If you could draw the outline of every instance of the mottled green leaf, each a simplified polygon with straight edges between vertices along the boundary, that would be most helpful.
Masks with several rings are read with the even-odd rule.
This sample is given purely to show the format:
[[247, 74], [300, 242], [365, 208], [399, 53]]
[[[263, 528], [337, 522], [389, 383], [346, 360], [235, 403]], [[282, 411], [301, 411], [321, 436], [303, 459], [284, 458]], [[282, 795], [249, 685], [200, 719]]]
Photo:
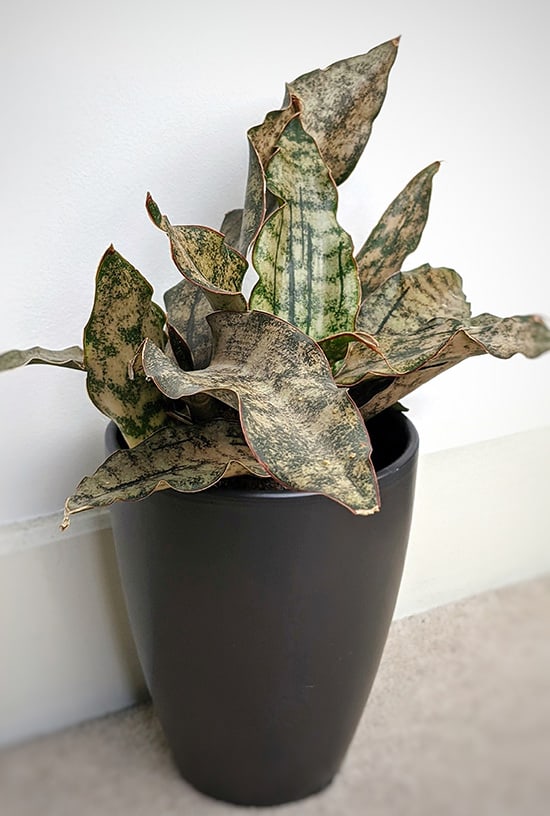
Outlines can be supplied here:
[[389, 206], [361, 249], [356, 258], [362, 285], [363, 298], [373, 291], [392, 275], [400, 271], [405, 258], [417, 248], [428, 217], [433, 177], [440, 167], [440, 162], [435, 162], [416, 175]]
[[461, 277], [453, 270], [446, 268], [435, 268], [425, 265], [411, 271], [394, 274], [363, 301], [357, 320], [358, 329], [372, 335], [379, 345], [375, 352], [364, 344], [350, 343], [343, 366], [336, 373], [337, 382], [342, 385], [352, 385], [369, 376], [386, 376], [394, 374], [403, 374], [421, 366], [424, 362], [434, 356], [461, 325], [468, 324], [470, 317], [470, 307], [463, 293]]
[[382, 380], [383, 388], [377, 391], [370, 397], [365, 393], [361, 411], [364, 417], [368, 419], [390, 406], [439, 374], [468, 358], [486, 353], [505, 359], [520, 352], [530, 359], [550, 350], [550, 329], [538, 315], [499, 318], [489, 314], [482, 314], [470, 320], [467, 327], [456, 330], [439, 351], [419, 368], [404, 375], [388, 380]]
[[411, 271], [394, 274], [363, 301], [357, 319], [357, 329], [369, 333], [379, 339], [380, 335], [400, 335], [416, 333], [432, 320], [449, 318], [460, 319], [470, 317], [471, 311], [462, 288], [462, 278], [452, 269], [443, 267], [433, 268], [428, 263]]
[[232, 210], [226, 213], [219, 231], [225, 236], [225, 240], [228, 245], [239, 250], [243, 216], [243, 208]]
[[458, 363], [470, 357], [483, 354], [484, 350], [479, 344], [462, 331], [458, 331], [451, 337], [437, 353], [419, 368], [403, 375], [391, 378], [382, 377], [364, 380], [359, 387], [372, 384], [372, 397], [367, 392], [359, 402], [363, 416], [367, 420], [394, 404], [434, 377], [448, 370]]
[[302, 108], [302, 118], [305, 130], [315, 139], [336, 183], [340, 184], [349, 176], [362, 153], [371, 133], [373, 122], [379, 112], [385, 97], [389, 73], [397, 55], [398, 39], [393, 39], [372, 49], [367, 53], [336, 62], [324, 69], [318, 69], [303, 75], [287, 84], [287, 97], [297, 97]]
[[378, 344], [376, 340], [373, 336], [363, 332], [343, 332], [326, 337], [318, 342], [329, 362], [333, 365], [344, 358], [350, 343], [357, 342], [365, 345], [376, 352], [378, 348]]
[[202, 425], [172, 424], [162, 428], [132, 449], [121, 449], [110, 456], [91, 476], [87, 476], [80, 482], [72, 496], [67, 499], [62, 526], [64, 530], [68, 525], [72, 514], [96, 507], [104, 507], [118, 501], [140, 500], [159, 490], [171, 488], [181, 492], [198, 492], [212, 486], [223, 478], [250, 473], [263, 479], [270, 476], [253, 456], [246, 444], [238, 421], [232, 422], [218, 419]]
[[267, 313], [254, 311], [245, 313], [217, 312], [208, 317], [214, 337], [214, 353], [210, 367], [202, 371], [183, 372], [149, 340], [144, 344], [142, 364], [146, 373], [167, 397], [173, 400], [204, 391], [218, 397], [221, 388], [236, 395], [245, 437], [255, 456], [275, 478], [294, 489], [324, 494], [348, 507], [355, 513], [368, 514], [378, 509], [378, 494], [375, 476], [370, 459], [371, 447], [367, 432], [356, 407], [345, 391], [334, 384], [326, 358], [315, 342], [291, 325]]
[[155, 225], [167, 234], [170, 242], [172, 257], [177, 267], [184, 277], [200, 288], [214, 309], [220, 309], [232, 311], [245, 311], [247, 302], [241, 292], [241, 285], [248, 266], [246, 259], [238, 252], [227, 244], [223, 235], [215, 230], [202, 226], [188, 225], [172, 226], [166, 216], [161, 214], [157, 205], [148, 193], [146, 205], [148, 212]]
[[246, 254], [248, 248], [258, 233], [264, 221], [268, 208], [269, 195], [266, 187], [265, 168], [272, 157], [279, 139], [288, 122], [297, 114], [298, 109], [292, 99], [289, 105], [281, 110], [272, 111], [267, 114], [263, 123], [250, 129], [247, 134], [249, 145], [249, 165], [244, 207], [241, 225], [240, 243], [236, 245], [242, 253]]
[[163, 329], [165, 314], [152, 300], [153, 289], [142, 275], [111, 246], [102, 258], [97, 272], [95, 297], [92, 311], [84, 332], [84, 354], [88, 393], [93, 403], [117, 424], [129, 445], [134, 446], [148, 436], [165, 422], [164, 402], [153, 385], [141, 377], [131, 380], [128, 376], [128, 366], [144, 338], [149, 338], [161, 346], [164, 340]]
[[463, 330], [482, 346], [483, 350], [495, 357], [506, 359], [519, 352], [529, 358], [534, 358], [550, 350], [550, 328], [539, 315], [520, 315], [504, 318], [496, 317], [488, 313], [484, 313], [475, 317]]
[[336, 218], [337, 196], [336, 188], [313, 140], [303, 129], [297, 116], [290, 121], [278, 141], [277, 150], [266, 169], [267, 185], [282, 204], [266, 221], [259, 234], [253, 250], [253, 262], [259, 278], [250, 298], [250, 308], [270, 312], [288, 321], [317, 340], [339, 332], [353, 330], [360, 299], [360, 287], [351, 238], [339, 225]]
[[213, 310], [208, 300], [201, 289], [185, 278], [165, 292], [164, 299], [169, 325], [175, 328], [179, 335], [184, 338], [189, 348], [192, 358], [191, 368], [204, 368], [209, 364], [212, 351], [212, 344], [211, 331], [206, 318]]
[[59, 350], [50, 350], [36, 346], [31, 348], [23, 350], [12, 350], [0, 354], [0, 371], [3, 371], [31, 364], [45, 364], [74, 369], [79, 370], [84, 370], [83, 351], [80, 347], [74, 346]]
[[[364, 330], [369, 330], [379, 344], [375, 352], [363, 344], [350, 343], [343, 366], [335, 374], [336, 381], [342, 386], [350, 386], [369, 378], [408, 374], [442, 353], [450, 339], [458, 332], [463, 331], [481, 348], [481, 353], [486, 352], [498, 357], [509, 357], [518, 352], [528, 356], [536, 356], [548, 349], [548, 330], [541, 318], [530, 316], [516, 316], [504, 319], [485, 314], [472, 318], [469, 305], [462, 291], [462, 281], [454, 270], [443, 268], [433, 269], [427, 265], [410, 272], [393, 275], [363, 302], [357, 324]], [[455, 353], [453, 344], [450, 352]]]

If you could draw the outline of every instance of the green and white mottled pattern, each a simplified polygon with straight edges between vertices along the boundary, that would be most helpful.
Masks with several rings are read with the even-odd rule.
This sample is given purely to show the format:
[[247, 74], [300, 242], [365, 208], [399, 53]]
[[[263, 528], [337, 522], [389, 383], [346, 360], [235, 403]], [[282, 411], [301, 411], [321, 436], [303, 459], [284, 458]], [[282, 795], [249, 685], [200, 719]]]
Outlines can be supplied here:
[[425, 265], [410, 272], [400, 272], [389, 278], [363, 301], [357, 321], [358, 329], [372, 335], [379, 345], [376, 351], [361, 343], [350, 343], [343, 365], [336, 374], [336, 381], [342, 385], [352, 385], [370, 376], [386, 376], [394, 374], [403, 374], [417, 368], [439, 351], [456, 330], [470, 319], [470, 307], [464, 295], [460, 276], [453, 270], [446, 268], [435, 268]]
[[[361, 330], [368, 331], [378, 342], [376, 351], [361, 343], [350, 343], [344, 362], [335, 375], [336, 381], [343, 386], [350, 386], [370, 378], [406, 374], [420, 368], [443, 353], [449, 342], [457, 333], [463, 331], [476, 343], [475, 349], [469, 343], [465, 344], [463, 359], [473, 353], [488, 353], [498, 357], [508, 357], [518, 352], [534, 357], [548, 349], [548, 330], [543, 321], [535, 316], [517, 316], [503, 319], [485, 313], [472, 319], [470, 307], [462, 290], [462, 278], [453, 270], [425, 265], [410, 272], [396, 273], [363, 301], [357, 323]], [[454, 356], [456, 346], [451, 346], [451, 351]]]
[[0, 354], [0, 371], [8, 370], [23, 366], [34, 364], [45, 364], [79, 370], [84, 370], [83, 350], [78, 346], [73, 346], [59, 350], [51, 350], [37, 346], [22, 350], [12, 350]]
[[363, 297], [367, 296], [392, 275], [400, 271], [405, 258], [417, 248], [428, 217], [433, 178], [440, 165], [438, 161], [427, 167], [414, 177], [389, 206], [363, 246], [359, 251], [356, 258], [362, 285]]
[[287, 98], [296, 97], [302, 109], [302, 117], [305, 130], [314, 137], [336, 183], [340, 184], [350, 175], [363, 151], [371, 133], [373, 122], [380, 110], [386, 94], [389, 73], [397, 55], [398, 39], [393, 39], [372, 49], [367, 53], [336, 62], [324, 69], [319, 69], [305, 74], [287, 84]]
[[249, 146], [249, 163], [244, 208], [241, 220], [241, 231], [238, 247], [244, 255], [258, 233], [264, 221], [268, 205], [268, 196], [266, 185], [265, 168], [272, 157], [279, 139], [289, 121], [296, 116], [299, 110], [292, 99], [289, 105], [283, 109], [269, 112], [266, 116], [262, 124], [249, 129], [247, 135]]
[[148, 212], [154, 223], [168, 235], [173, 259], [178, 269], [185, 278], [200, 288], [214, 309], [222, 309], [232, 311], [245, 311], [247, 302], [241, 292], [241, 285], [248, 266], [246, 259], [237, 251], [226, 243], [224, 235], [208, 227], [192, 225], [172, 226], [166, 216], [161, 214], [157, 205], [148, 193], [146, 204]]
[[91, 315], [84, 331], [84, 359], [87, 372], [87, 390], [92, 401], [102, 412], [115, 421], [131, 447], [139, 443], [162, 425], [166, 419], [163, 400], [155, 387], [141, 376], [133, 380], [129, 380], [128, 367], [145, 337], [160, 345], [164, 343], [163, 329], [165, 318], [164, 311], [151, 301], [153, 289], [142, 275], [111, 246], [102, 258], [97, 272], [95, 298]]
[[299, 117], [294, 117], [286, 127], [278, 142], [277, 149], [266, 170], [267, 186], [281, 202], [281, 206], [269, 217], [260, 231], [253, 250], [253, 264], [260, 278], [250, 297], [250, 308], [268, 311], [286, 320], [316, 340], [335, 333], [353, 330], [360, 301], [360, 286], [351, 238], [339, 225], [336, 217], [337, 191], [313, 139], [303, 129]]
[[382, 390], [366, 402], [360, 409], [366, 420], [392, 405], [417, 388], [467, 358], [487, 353], [505, 360], [517, 353], [521, 353], [530, 358], [536, 357], [550, 349], [550, 330], [539, 316], [534, 315], [499, 318], [489, 314], [482, 314], [470, 320], [468, 327], [459, 329], [454, 333], [438, 352], [419, 368], [404, 375], [396, 377]]
[[140, 500], [159, 490], [171, 488], [181, 492], [196, 492], [204, 490], [226, 477], [250, 473], [263, 479], [270, 476], [253, 456], [245, 442], [238, 422], [218, 419], [202, 425], [172, 424], [159, 430], [133, 449], [124, 449], [114, 453], [90, 476], [86, 476], [67, 500], [62, 528], [67, 528], [72, 514], [96, 507], [104, 507], [118, 501]]
[[350, 343], [357, 342], [365, 345], [374, 352], [378, 352], [378, 343], [373, 336], [360, 331], [354, 332], [343, 332], [331, 335], [319, 341], [319, 344], [332, 366], [343, 360], [347, 352]]
[[277, 480], [297, 490], [324, 494], [343, 504], [356, 513], [367, 514], [378, 510], [378, 491], [370, 457], [371, 449], [370, 441], [360, 414], [346, 392], [335, 385], [326, 358], [315, 342], [291, 325], [267, 313], [253, 311], [245, 313], [216, 312], [208, 318], [214, 337], [214, 353], [210, 367], [202, 371], [185, 372], [180, 370], [162, 351], [149, 341], [144, 344], [142, 363], [145, 372], [168, 398], [177, 399], [202, 392], [218, 396], [220, 390], [227, 390], [236, 395], [246, 441], [256, 457]]
[[206, 319], [208, 315], [213, 312], [212, 307], [200, 288], [184, 278], [183, 280], [165, 292], [164, 299], [169, 327], [173, 326], [181, 337], [185, 340], [189, 348], [193, 363], [191, 367], [197, 369], [204, 368], [209, 364], [212, 351], [212, 339], [210, 327]]

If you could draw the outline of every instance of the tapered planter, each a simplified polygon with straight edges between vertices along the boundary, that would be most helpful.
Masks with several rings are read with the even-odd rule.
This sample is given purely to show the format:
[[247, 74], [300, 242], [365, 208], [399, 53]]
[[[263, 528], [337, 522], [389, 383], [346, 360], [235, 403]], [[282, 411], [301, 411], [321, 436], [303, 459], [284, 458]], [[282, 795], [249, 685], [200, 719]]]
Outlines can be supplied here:
[[[199, 790], [215, 798], [246, 805], [273, 805], [302, 798], [327, 787], [340, 767], [360, 719], [379, 664], [394, 609], [403, 568], [412, 511], [418, 440], [414, 427], [403, 414], [391, 410], [369, 424], [380, 483], [382, 510], [374, 515], [360, 518], [325, 497], [274, 489], [242, 490], [221, 486], [194, 495], [165, 490], [139, 502], [113, 504], [111, 512], [119, 566], [136, 645], [155, 708], [181, 775]], [[116, 427], [110, 424], [106, 439], [109, 453], [120, 446]]]

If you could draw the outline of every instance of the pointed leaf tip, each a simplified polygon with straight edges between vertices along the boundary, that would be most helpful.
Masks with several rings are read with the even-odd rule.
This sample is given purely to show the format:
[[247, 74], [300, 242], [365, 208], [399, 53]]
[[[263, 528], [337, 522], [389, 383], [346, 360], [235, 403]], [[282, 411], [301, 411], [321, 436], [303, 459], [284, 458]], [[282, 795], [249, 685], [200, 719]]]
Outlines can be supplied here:
[[164, 221], [165, 217], [161, 213], [159, 208], [149, 192], [148, 191], [146, 198], [146, 208], [149, 216], [154, 224], [160, 229], [164, 229]]

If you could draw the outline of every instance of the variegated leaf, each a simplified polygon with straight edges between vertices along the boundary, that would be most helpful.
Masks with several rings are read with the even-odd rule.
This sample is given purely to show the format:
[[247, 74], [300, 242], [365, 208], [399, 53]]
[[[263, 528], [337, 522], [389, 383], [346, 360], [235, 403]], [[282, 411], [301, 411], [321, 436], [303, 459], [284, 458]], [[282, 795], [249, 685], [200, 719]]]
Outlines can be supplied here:
[[229, 475], [252, 474], [263, 479], [270, 476], [253, 456], [244, 440], [239, 423], [219, 419], [202, 425], [172, 424], [162, 428], [132, 449], [121, 449], [110, 456], [91, 476], [87, 476], [80, 482], [72, 496], [67, 499], [62, 526], [64, 530], [68, 525], [72, 514], [96, 507], [104, 507], [118, 501], [140, 500], [159, 490], [170, 488], [182, 492], [197, 492], [207, 489]]
[[357, 319], [357, 329], [371, 334], [379, 339], [380, 335], [402, 335], [416, 333], [432, 320], [452, 318], [460, 320], [470, 317], [471, 311], [462, 288], [462, 278], [452, 269], [442, 267], [434, 268], [427, 263], [411, 271], [394, 274], [363, 301]]
[[128, 376], [128, 366], [144, 338], [150, 338], [161, 346], [164, 340], [163, 329], [165, 314], [152, 300], [153, 289], [142, 275], [111, 246], [102, 258], [97, 272], [95, 297], [92, 312], [84, 331], [84, 357], [87, 374], [87, 390], [92, 401], [102, 412], [115, 421], [130, 446], [136, 445], [163, 424], [166, 418], [163, 400], [154, 386], [142, 377], [130, 380]]
[[299, 109], [292, 99], [288, 105], [282, 110], [271, 111], [267, 114], [263, 123], [250, 129], [247, 134], [249, 145], [249, 165], [244, 207], [241, 226], [240, 242], [237, 246], [244, 255], [262, 227], [268, 209], [268, 192], [266, 187], [265, 168], [272, 157], [279, 139], [289, 121], [297, 114]]
[[234, 311], [246, 311], [246, 301], [241, 292], [241, 285], [248, 266], [246, 259], [238, 252], [227, 244], [223, 235], [215, 230], [202, 226], [188, 225], [172, 226], [166, 216], [161, 214], [157, 205], [148, 193], [146, 204], [149, 215], [157, 227], [165, 232], [169, 238], [172, 257], [178, 269], [185, 278], [201, 289], [213, 308]]
[[342, 360], [345, 356], [350, 343], [357, 342], [365, 345], [372, 350], [376, 352], [378, 349], [378, 344], [376, 340], [373, 336], [363, 332], [358, 331], [356, 332], [343, 332], [331, 335], [318, 341], [329, 362], [333, 365]]
[[305, 130], [314, 137], [336, 183], [340, 184], [349, 176], [362, 153], [371, 133], [373, 122], [379, 112], [385, 97], [389, 73], [397, 55], [398, 39], [393, 39], [372, 49], [367, 53], [336, 62], [324, 69], [315, 70], [301, 76], [287, 84], [287, 97], [296, 96], [303, 110], [302, 117]]
[[297, 490], [324, 494], [343, 504], [356, 513], [367, 514], [378, 509], [378, 494], [376, 480], [370, 459], [371, 447], [367, 432], [356, 407], [345, 391], [335, 385], [326, 359], [316, 343], [293, 326], [267, 313], [254, 311], [245, 313], [217, 312], [208, 317], [214, 336], [214, 353], [210, 367], [202, 371], [183, 372], [149, 341], [144, 344], [142, 363], [145, 372], [168, 398], [175, 399], [202, 392], [218, 395], [225, 390], [236, 395], [245, 437], [255, 456], [277, 480]]
[[212, 340], [210, 328], [205, 318], [213, 311], [212, 307], [201, 289], [185, 278], [165, 292], [164, 299], [169, 325], [174, 327], [179, 334], [187, 342], [193, 361], [192, 368], [204, 368], [209, 364], [212, 351]]
[[473, 318], [464, 331], [481, 345], [482, 349], [493, 356], [503, 359], [509, 358], [515, 354], [520, 353], [529, 358], [534, 358], [550, 350], [550, 328], [539, 315], [520, 315], [504, 318], [496, 317], [486, 312]]
[[253, 262], [259, 278], [250, 298], [250, 308], [270, 312], [286, 320], [317, 340], [336, 333], [353, 330], [360, 299], [360, 287], [351, 238], [339, 225], [336, 218], [337, 194], [334, 183], [320, 155], [314, 140], [304, 131], [299, 118], [295, 116], [286, 127], [278, 142], [278, 149], [266, 168], [267, 186], [283, 203], [264, 224], [254, 245]]
[[405, 258], [417, 248], [427, 220], [431, 195], [433, 178], [440, 165], [438, 161], [427, 167], [414, 177], [389, 206], [356, 256], [364, 299], [392, 275], [400, 271]]
[[458, 363], [470, 357], [483, 354], [484, 350], [478, 343], [462, 331], [457, 331], [436, 354], [419, 368], [403, 375], [391, 378], [379, 377], [363, 380], [359, 388], [372, 385], [372, 397], [367, 393], [363, 394], [363, 399], [359, 400], [362, 414], [366, 421], [394, 404], [434, 377], [448, 370]]
[[188, 343], [175, 327], [168, 324], [167, 326], [168, 344], [166, 348], [167, 353], [171, 353], [172, 357], [179, 367], [185, 370], [192, 370], [194, 367], [192, 354]]
[[336, 380], [341, 385], [350, 386], [370, 376], [386, 376], [396, 374], [404, 374], [420, 366], [437, 353], [460, 326], [470, 322], [470, 307], [463, 293], [461, 277], [453, 270], [446, 268], [435, 268], [425, 265], [411, 271], [394, 274], [363, 301], [357, 320], [357, 329], [373, 335], [379, 345], [375, 352], [363, 344], [355, 343], [350, 344], [342, 367], [336, 373]]
[[236, 249], [240, 249], [240, 240], [243, 217], [243, 208], [239, 209], [234, 209], [226, 213], [219, 231], [225, 236], [226, 243], [230, 246]]
[[45, 364], [79, 370], [84, 370], [83, 351], [80, 347], [74, 346], [59, 350], [54, 350], [46, 349], [36, 346], [31, 348], [23, 350], [12, 350], [0, 354], [0, 371], [3, 371], [32, 364]]
[[470, 320], [469, 325], [456, 331], [436, 354], [416, 370], [388, 381], [384, 380], [382, 389], [378, 390], [370, 397], [365, 394], [361, 411], [364, 417], [368, 419], [390, 406], [425, 383], [467, 358], [487, 353], [500, 358], [506, 359], [520, 352], [530, 359], [550, 350], [550, 329], [538, 315], [499, 318], [489, 314], [482, 314]]

